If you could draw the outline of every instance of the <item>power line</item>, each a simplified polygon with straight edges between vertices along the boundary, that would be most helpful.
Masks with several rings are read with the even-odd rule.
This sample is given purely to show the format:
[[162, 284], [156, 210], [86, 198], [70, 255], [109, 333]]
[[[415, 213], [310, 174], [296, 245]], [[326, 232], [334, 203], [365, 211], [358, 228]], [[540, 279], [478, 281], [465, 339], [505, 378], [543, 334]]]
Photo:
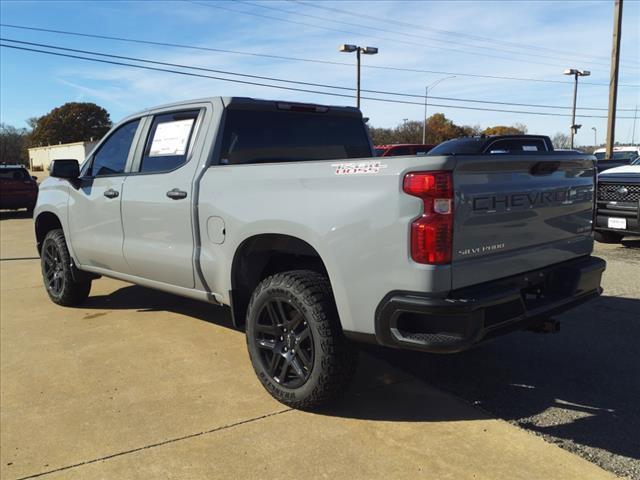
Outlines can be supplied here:
[[[265, 5], [246, 0], [240, 0], [239, 3], [261, 8], [298, 16], [339, 24], [380, 32], [384, 32], [402, 36], [433, 41], [450, 45], [457, 45], [467, 48], [479, 49], [480, 52], [463, 51], [439, 46], [438, 48], [446, 50], [452, 50], [460, 53], [496, 57], [496, 55], [487, 54], [483, 47], [464, 42], [449, 39], [447, 40], [435, 37], [389, 29], [387, 28], [342, 21], [331, 18], [322, 17], [276, 7], [269, 5]], [[545, 59], [560, 60], [566, 63], [568, 61], [566, 57], [556, 57], [548, 55], [532, 53], [520, 52], [497, 47], [493, 47], [493, 50], [526, 57], [525, 59], [509, 59], [522, 62], [532, 63], [530, 57], [535, 57]], [[608, 63], [589, 61], [590, 64], [604, 66], [608, 66]], [[557, 64], [544, 64], [546, 65], [561, 66]], [[499, 55], [498, 58], [504, 59], [508, 59]], [[196, 3], [203, 5], [202, 3], [190, 1]], [[424, 45], [423, 43], [413, 45]]]
[[[356, 97], [352, 95], [329, 92], [278, 85], [268, 84], [250, 81], [226, 78], [183, 71], [115, 61], [49, 51], [12, 45], [0, 44], [0, 47], [45, 54], [49, 55], [83, 60], [114, 65], [130, 67], [139, 69], [170, 73], [194, 77], [205, 78], [235, 83], [292, 91], [317, 94], [351, 99]], [[512, 110], [497, 109], [478, 107], [469, 107], [453, 105], [439, 104], [428, 104], [435, 107], [469, 110], [524, 114], [544, 116], [569, 117], [570, 115], [566, 114]], [[423, 102], [414, 102], [410, 101], [371, 97], [360, 97], [367, 100], [389, 103], [415, 105], [424, 106]], [[594, 115], [581, 115], [581, 117], [590, 118], [606, 118], [606, 116]], [[617, 117], [621, 119], [630, 119], [634, 117]]]
[[[120, 55], [110, 54], [88, 50], [76, 49], [47, 44], [24, 41], [0, 37], [1, 41], [46, 48], [118, 59], [127, 60], [166, 66], [176, 67], [242, 77], [301, 85], [342, 90], [347, 91], [355, 91], [354, 88], [317, 83], [284, 79], [280, 78], [265, 76], [233, 72], [190, 65], [180, 64]], [[472, 103], [530, 107], [535, 108], [562, 109], [570, 109], [570, 106], [547, 105], [496, 101], [456, 98], [454, 97], [441, 97], [432, 95], [429, 98], [441, 100]], [[371, 90], [362, 90], [363, 92], [386, 95], [425, 99], [425, 95], [420, 95], [389, 91]], [[582, 107], [579, 110], [607, 111], [607, 108]], [[621, 111], [633, 111], [633, 109], [618, 109]]]
[[[296, 57], [215, 48], [140, 39], [128, 37], [121, 37], [53, 29], [1, 23], [0, 27], [42, 32], [87, 38], [93, 38], [139, 44], [187, 49], [199, 51], [206, 51], [275, 59], [342, 66], [353, 68], [352, 63]], [[479, 74], [420, 69], [379, 65], [363, 65], [362, 68], [381, 70], [397, 71], [443, 75], [448, 75], [495, 80], [501, 80], [559, 84], [572, 84], [572, 82], [560, 80], [538, 79], [534, 78]], [[608, 86], [608, 83], [586, 82], [581, 82], [581, 85]], [[622, 86], [636, 88], [640, 86], [635, 84], [618, 84]]]
[[[576, 57], [576, 52], [567, 51], [534, 45], [495, 39], [493, 38], [463, 32], [440, 29], [432, 26], [418, 25], [395, 19], [377, 17], [372, 15], [367, 14], [359, 10], [357, 13], [350, 11], [333, 7], [329, 7], [318, 3], [313, 3], [300, 0], [287, 0], [287, 1], [309, 7], [334, 13], [340, 13], [359, 18], [365, 18], [386, 24], [393, 24], [423, 31], [428, 30], [444, 35], [454, 36], [457, 38], [462, 37], [494, 44], [512, 46], [518, 48], [552, 52], [567, 55], [571, 58], [581, 58], [599, 59], [608, 61], [610, 57], [593, 55], [594, 56], [581, 56]], [[629, 62], [637, 64], [639, 62]]]
[[[246, 15], [298, 25], [351, 35], [362, 35], [362, 33], [348, 30], [338, 29], [322, 25], [281, 18], [275, 16], [262, 14], [250, 11], [245, 11], [231, 8], [215, 3], [203, 3], [193, 0], [184, 0], [184, 1], [205, 7], [213, 8], [239, 14]], [[547, 63], [521, 59], [509, 58], [502, 55], [493, 55], [489, 53], [481, 52], [473, 52], [447, 47], [436, 47], [442, 50], [446, 50], [463, 54], [477, 56], [477, 55], [504, 60], [519, 62], [525, 62], [529, 64], [535, 64], [558, 67], [562, 67], [565, 65]], [[370, 37], [385, 41], [405, 44], [425, 48], [424, 42], [421, 43], [391, 38], [373, 34], [366, 34]], [[268, 7], [256, 4], [252, 5], [268, 9], [278, 9], [275, 7]], [[330, 20], [320, 17], [324, 21]]]

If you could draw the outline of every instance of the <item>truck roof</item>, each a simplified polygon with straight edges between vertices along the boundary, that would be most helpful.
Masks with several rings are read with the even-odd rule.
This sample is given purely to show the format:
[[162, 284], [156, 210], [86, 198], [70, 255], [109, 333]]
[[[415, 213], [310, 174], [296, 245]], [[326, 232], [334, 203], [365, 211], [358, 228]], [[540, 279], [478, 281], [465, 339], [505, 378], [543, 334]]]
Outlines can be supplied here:
[[156, 110], [190, 105], [196, 103], [216, 103], [221, 101], [226, 108], [274, 109], [289, 110], [299, 108], [318, 108], [319, 114], [324, 109], [330, 110], [332, 114], [338, 113], [344, 115], [362, 117], [360, 110], [354, 107], [297, 102], [282, 100], [277, 100], [259, 99], [248, 97], [226, 96], [220, 96], [216, 97], [209, 97], [179, 101], [151, 107], [135, 113], [129, 116], [139, 116], [150, 112]]

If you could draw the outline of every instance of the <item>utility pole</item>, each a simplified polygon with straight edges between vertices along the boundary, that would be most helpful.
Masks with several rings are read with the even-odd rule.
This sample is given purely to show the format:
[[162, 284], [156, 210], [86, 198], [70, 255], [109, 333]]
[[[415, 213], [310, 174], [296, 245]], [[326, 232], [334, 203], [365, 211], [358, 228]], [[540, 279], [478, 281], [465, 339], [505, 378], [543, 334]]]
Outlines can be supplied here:
[[615, 126], [617, 99], [617, 94], [619, 71], [620, 46], [621, 38], [622, 13], [623, 5], [623, 0], [615, 0], [614, 5], [614, 18], [611, 61], [609, 98], [606, 145], [606, 158], [611, 159], [613, 156], [613, 150], [615, 139]]
[[597, 139], [597, 129], [595, 126], [590, 128], [594, 131], [594, 147], [598, 148], [596, 147], [598, 146]]
[[356, 85], [357, 91], [357, 103], [356, 107], [360, 110], [361, 85], [361, 49], [362, 48], [358, 47], [356, 52], [357, 62], [357, 87]]

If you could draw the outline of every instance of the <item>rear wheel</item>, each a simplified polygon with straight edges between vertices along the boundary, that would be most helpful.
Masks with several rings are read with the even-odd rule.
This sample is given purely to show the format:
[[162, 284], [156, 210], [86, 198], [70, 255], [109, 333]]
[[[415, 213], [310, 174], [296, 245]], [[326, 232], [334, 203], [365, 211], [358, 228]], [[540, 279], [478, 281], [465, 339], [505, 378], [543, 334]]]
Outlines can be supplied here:
[[335, 400], [346, 388], [355, 373], [357, 352], [343, 335], [329, 283], [325, 276], [313, 271], [299, 270], [274, 275], [263, 280], [254, 291], [249, 306], [247, 316], [247, 344], [254, 370], [265, 388], [279, 401], [294, 408], [303, 409], [314, 409]]
[[595, 240], [601, 243], [608, 243], [610, 244], [621, 243], [622, 239], [623, 239], [624, 235], [616, 232], [606, 231], [595, 231], [594, 234]]
[[49, 296], [54, 303], [65, 306], [76, 306], [85, 301], [89, 294], [91, 287], [91, 281], [78, 281], [74, 280], [72, 272], [72, 262], [67, 247], [62, 229], [55, 229], [47, 233], [43, 242], [41, 252], [41, 266], [44, 283]]

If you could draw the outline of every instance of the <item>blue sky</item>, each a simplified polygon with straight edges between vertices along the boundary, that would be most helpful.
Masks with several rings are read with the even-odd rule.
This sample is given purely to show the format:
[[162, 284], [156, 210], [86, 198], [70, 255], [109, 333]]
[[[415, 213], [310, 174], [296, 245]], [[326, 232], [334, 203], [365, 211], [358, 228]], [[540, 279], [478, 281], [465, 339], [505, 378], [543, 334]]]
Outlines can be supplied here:
[[[2, 23], [123, 37], [264, 54], [353, 63], [356, 56], [337, 52], [340, 43], [377, 46], [380, 54], [362, 57], [365, 65], [460, 73], [435, 87], [429, 95], [488, 101], [571, 106], [572, 83], [551, 83], [480, 78], [461, 75], [466, 73], [562, 81], [571, 80], [560, 73], [568, 66], [592, 71], [579, 88], [578, 106], [607, 108], [608, 87], [589, 83], [608, 83], [612, 25], [613, 1], [498, 1], [494, 2], [342, 1], [309, 2], [252, 0], [248, 2], [160, 1], [133, 2], [123, 1], [76, 2], [0, 1]], [[237, 95], [342, 105], [355, 103], [352, 99], [275, 89], [83, 61], [2, 48], [0, 52], [0, 114], [3, 122], [23, 127], [28, 117], [38, 116], [67, 101], [92, 101], [106, 108], [114, 121], [142, 108], [178, 100], [219, 95]], [[347, 87], [355, 86], [354, 65], [334, 65], [86, 38], [1, 27], [1, 37], [5, 38], [250, 74]], [[640, 103], [640, 2], [626, 1], [624, 8], [620, 83], [634, 85], [619, 88], [619, 96], [620, 117], [634, 117], [633, 109]], [[486, 126], [519, 122], [528, 125], [530, 133], [552, 134], [569, 131], [570, 118], [433, 107], [428, 113], [443, 112], [456, 123]], [[362, 88], [421, 95], [425, 86], [448, 75], [440, 74], [363, 68]], [[406, 119], [421, 120], [424, 107], [363, 100], [362, 110], [374, 126], [393, 126]], [[592, 145], [595, 126], [600, 144], [605, 138], [606, 120], [581, 115], [606, 115], [606, 111], [579, 111], [577, 122], [584, 126], [575, 139], [578, 145]], [[476, 104], [432, 99], [434, 103], [570, 114], [570, 110]], [[633, 119], [618, 119], [617, 140], [627, 142], [632, 138]], [[637, 122], [635, 139], [640, 139], [640, 121]]]

